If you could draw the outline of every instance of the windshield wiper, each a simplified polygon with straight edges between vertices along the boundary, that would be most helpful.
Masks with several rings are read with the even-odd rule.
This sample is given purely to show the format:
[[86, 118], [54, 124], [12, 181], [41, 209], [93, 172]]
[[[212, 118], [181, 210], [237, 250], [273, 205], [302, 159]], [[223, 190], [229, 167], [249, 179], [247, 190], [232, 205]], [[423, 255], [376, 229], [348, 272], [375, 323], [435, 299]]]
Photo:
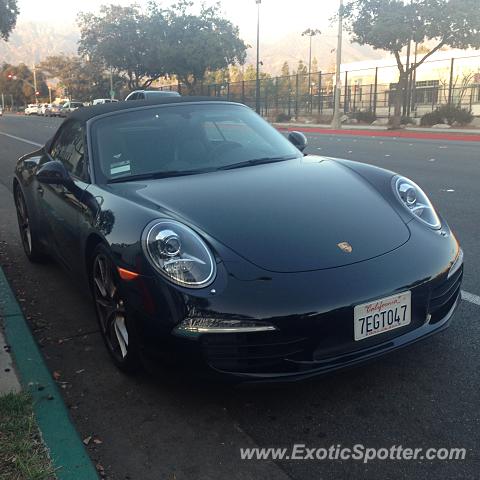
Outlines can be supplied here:
[[223, 166], [216, 169], [217, 170], [227, 170], [241, 168], [256, 165], [271, 163], [277, 162], [294, 159], [300, 157], [289, 155], [285, 156], [277, 157], [264, 157], [240, 162], [229, 165]]
[[[141, 174], [120, 177], [109, 179], [107, 183], [119, 183], [152, 179], [157, 179], [195, 174], [200, 173], [204, 173], [208, 169], [200, 169], [196, 170], [174, 170], [162, 172]], [[210, 169], [207, 171], [212, 171]]]

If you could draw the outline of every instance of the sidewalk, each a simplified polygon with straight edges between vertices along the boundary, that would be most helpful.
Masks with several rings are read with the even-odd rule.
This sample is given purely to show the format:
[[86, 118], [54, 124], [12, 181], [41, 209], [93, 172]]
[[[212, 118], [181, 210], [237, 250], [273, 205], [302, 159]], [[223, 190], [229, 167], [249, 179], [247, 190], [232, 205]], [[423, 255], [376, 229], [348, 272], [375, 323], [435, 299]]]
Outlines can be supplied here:
[[10, 348], [5, 339], [2, 327], [0, 323], [0, 396], [10, 393], [17, 393], [21, 391], [20, 383], [17, 376], [10, 353]]
[[397, 130], [389, 130], [387, 126], [357, 125], [346, 125], [340, 129], [332, 129], [330, 125], [319, 124], [291, 123], [272, 123], [279, 130], [289, 131], [296, 130], [307, 133], [312, 133], [336, 135], [354, 135], [359, 136], [382, 137], [410, 138], [430, 140], [441, 140], [464, 141], [480, 142], [480, 129], [466, 129], [452, 128], [443, 130], [423, 127], [408, 127]]

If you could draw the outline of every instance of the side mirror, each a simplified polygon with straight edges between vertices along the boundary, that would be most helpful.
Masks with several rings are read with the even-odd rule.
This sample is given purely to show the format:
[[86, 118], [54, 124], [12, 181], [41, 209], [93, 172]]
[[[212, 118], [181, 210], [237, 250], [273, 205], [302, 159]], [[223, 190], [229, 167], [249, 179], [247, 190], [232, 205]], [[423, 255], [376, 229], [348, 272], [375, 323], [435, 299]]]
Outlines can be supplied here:
[[308, 142], [306, 136], [301, 132], [297, 131], [293, 131], [288, 134], [288, 140], [296, 147], [302, 152], [304, 151], [308, 144]]
[[72, 180], [68, 172], [62, 162], [55, 160], [51, 160], [43, 165], [37, 172], [36, 175], [37, 180], [41, 183], [46, 184], [68, 185], [72, 183]]

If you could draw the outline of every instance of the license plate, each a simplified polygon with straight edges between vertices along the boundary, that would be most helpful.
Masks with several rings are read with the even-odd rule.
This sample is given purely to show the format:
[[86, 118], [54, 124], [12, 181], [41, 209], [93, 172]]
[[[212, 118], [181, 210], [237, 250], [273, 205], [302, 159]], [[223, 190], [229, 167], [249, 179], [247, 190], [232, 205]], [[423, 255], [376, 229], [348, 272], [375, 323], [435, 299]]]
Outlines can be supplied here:
[[380, 334], [405, 326], [411, 323], [411, 292], [407, 291], [400, 294], [387, 297], [367, 303], [355, 306], [354, 311], [354, 337], [356, 341], [371, 337]]

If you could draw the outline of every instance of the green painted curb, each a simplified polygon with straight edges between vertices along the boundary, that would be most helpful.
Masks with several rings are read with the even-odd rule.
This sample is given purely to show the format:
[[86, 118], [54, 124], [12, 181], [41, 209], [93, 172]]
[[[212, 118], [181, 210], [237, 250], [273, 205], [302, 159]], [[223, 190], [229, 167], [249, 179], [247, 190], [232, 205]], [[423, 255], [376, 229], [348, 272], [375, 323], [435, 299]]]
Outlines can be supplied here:
[[61, 395], [47, 367], [20, 308], [3, 272], [0, 267], [0, 313], [3, 318], [6, 337], [11, 348], [22, 387], [32, 395], [36, 419], [44, 441], [48, 449], [59, 480], [98, 480], [98, 475], [71, 420]]

